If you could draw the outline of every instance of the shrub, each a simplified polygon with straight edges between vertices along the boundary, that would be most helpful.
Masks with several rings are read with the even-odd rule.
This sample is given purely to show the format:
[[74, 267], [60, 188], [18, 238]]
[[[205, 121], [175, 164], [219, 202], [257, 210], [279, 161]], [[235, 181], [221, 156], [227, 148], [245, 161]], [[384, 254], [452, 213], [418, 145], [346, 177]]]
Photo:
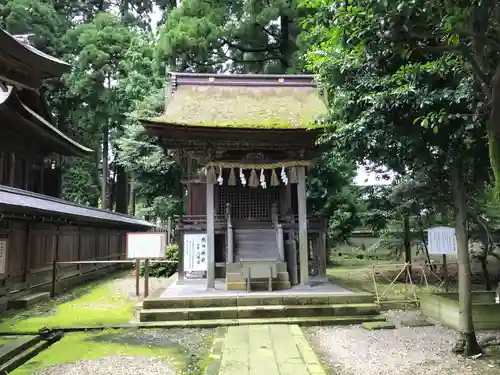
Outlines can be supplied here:
[[[156, 277], [154, 278], [165, 277], [169, 277], [174, 274], [177, 270], [177, 263], [150, 263], [149, 272], [150, 277]], [[179, 260], [179, 248], [177, 244], [171, 244], [166, 247], [166, 255], [164, 260], [177, 261]], [[141, 263], [140, 274], [142, 276], [144, 276], [144, 263]]]

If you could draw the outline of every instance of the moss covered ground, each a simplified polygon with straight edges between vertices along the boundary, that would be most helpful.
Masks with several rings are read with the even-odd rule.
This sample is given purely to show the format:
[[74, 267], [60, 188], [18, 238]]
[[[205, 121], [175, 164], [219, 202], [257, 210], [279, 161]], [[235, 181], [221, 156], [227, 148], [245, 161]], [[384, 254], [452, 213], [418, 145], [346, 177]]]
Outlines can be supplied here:
[[[109, 356], [150, 356], [166, 359], [177, 372], [183, 374], [197, 374], [201, 373], [212, 342], [213, 330], [178, 329], [160, 330], [119, 329], [66, 334], [62, 340], [56, 343], [13, 372], [13, 374], [22, 375], [35, 373], [39, 369], [54, 365], [75, 362], [80, 360], [101, 358]], [[40, 303], [27, 310], [9, 314], [0, 322], [0, 332], [37, 331], [43, 327], [53, 328], [79, 326], [93, 326], [126, 323], [132, 318], [137, 300], [128, 291], [134, 288], [127, 288], [128, 282], [134, 283], [133, 276], [125, 275], [120, 277], [96, 282], [73, 290], [53, 300]]]

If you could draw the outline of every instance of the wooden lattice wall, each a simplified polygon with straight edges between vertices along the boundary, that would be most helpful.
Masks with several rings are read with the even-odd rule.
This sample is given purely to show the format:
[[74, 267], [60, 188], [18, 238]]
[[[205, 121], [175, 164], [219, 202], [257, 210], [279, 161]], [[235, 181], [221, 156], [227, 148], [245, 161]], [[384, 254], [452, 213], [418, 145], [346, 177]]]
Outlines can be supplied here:
[[272, 205], [275, 204], [279, 205], [280, 196], [278, 187], [267, 187], [267, 188], [243, 186], [239, 185], [233, 186], [222, 185], [218, 188], [218, 202], [217, 212], [219, 215], [225, 212], [226, 203], [230, 203], [232, 218], [236, 220], [241, 219], [271, 219], [272, 211]]

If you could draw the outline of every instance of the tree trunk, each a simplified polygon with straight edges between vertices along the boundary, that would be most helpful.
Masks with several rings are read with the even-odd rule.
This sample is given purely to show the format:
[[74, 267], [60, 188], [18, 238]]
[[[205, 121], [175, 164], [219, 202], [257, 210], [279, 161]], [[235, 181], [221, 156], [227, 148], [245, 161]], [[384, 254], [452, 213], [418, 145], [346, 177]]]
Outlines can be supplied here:
[[117, 180], [116, 183], [116, 212], [122, 213], [126, 214], [128, 210], [128, 181], [127, 174], [124, 168], [120, 165], [116, 165]]
[[101, 209], [107, 209], [107, 198], [108, 176], [108, 171], [109, 149], [109, 129], [107, 124], [103, 127], [102, 158], [102, 164], [101, 197]]
[[455, 347], [454, 351], [458, 353], [462, 353], [466, 356], [474, 355], [482, 352], [477, 340], [472, 319], [472, 300], [470, 270], [470, 258], [468, 246], [467, 220], [466, 197], [465, 187], [462, 177], [460, 167], [456, 161], [451, 169], [451, 179], [452, 183], [454, 204], [456, 213], [455, 225], [457, 244], [458, 275], [459, 283], [458, 287], [459, 291], [459, 337]]
[[130, 215], [135, 216], [135, 182], [133, 174], [130, 178], [129, 197], [129, 205], [130, 203], [129, 212]]

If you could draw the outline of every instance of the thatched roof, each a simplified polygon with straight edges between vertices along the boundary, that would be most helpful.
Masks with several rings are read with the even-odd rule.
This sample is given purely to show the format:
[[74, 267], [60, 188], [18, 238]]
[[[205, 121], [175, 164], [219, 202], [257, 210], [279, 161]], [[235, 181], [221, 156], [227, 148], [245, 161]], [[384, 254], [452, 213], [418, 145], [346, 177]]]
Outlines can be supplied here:
[[324, 101], [319, 94], [311, 76], [284, 76], [264, 75], [230, 75], [176, 74], [173, 80], [173, 89], [164, 116], [146, 121], [150, 123], [176, 125], [187, 125], [217, 127], [262, 128], [306, 128], [313, 124], [315, 119], [325, 114], [327, 109]]

